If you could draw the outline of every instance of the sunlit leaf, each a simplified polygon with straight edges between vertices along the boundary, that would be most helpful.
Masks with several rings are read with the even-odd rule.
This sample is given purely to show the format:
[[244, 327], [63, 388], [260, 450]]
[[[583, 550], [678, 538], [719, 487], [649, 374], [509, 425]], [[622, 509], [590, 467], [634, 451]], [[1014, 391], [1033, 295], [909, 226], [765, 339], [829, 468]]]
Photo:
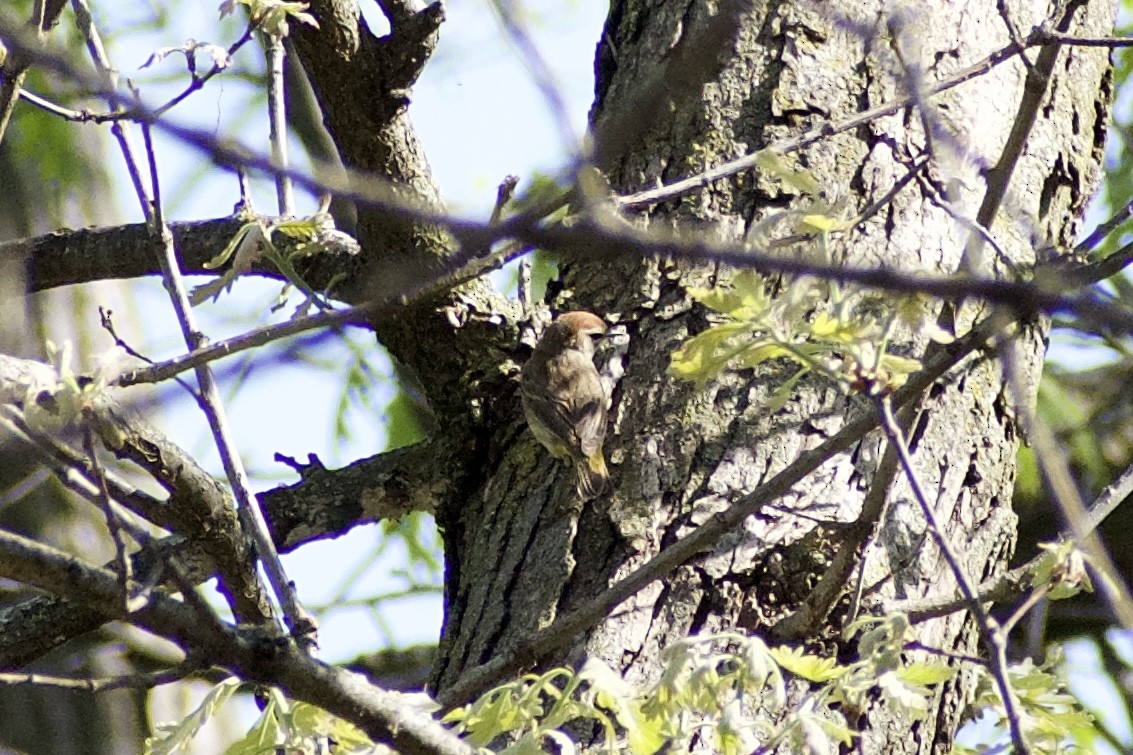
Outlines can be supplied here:
[[234, 678], [228, 678], [210, 689], [198, 707], [182, 720], [172, 724], [161, 724], [155, 727], [155, 734], [145, 741], [145, 752], [149, 755], [173, 755], [188, 750], [193, 739], [201, 729], [231, 697], [239, 689], [241, 682]]
[[836, 659], [822, 657], [806, 653], [800, 648], [791, 648], [782, 646], [769, 650], [773, 658], [785, 669], [796, 675], [816, 683], [823, 683], [839, 677], [845, 672], [845, 668], [838, 666]]
[[765, 174], [802, 193], [814, 197], [819, 197], [822, 193], [822, 187], [820, 183], [810, 171], [793, 167], [788, 165], [782, 154], [765, 148], [755, 154], [757, 167]]

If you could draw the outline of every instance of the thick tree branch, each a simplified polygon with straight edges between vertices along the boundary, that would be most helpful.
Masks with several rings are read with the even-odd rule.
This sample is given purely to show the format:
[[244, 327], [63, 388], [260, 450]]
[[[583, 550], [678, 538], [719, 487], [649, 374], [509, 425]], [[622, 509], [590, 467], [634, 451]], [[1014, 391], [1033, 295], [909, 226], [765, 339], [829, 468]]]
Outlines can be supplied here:
[[122, 610], [116, 577], [112, 572], [89, 565], [21, 536], [0, 531], [0, 575], [80, 601], [106, 616], [124, 619], [183, 644], [190, 654], [205, 657], [249, 680], [280, 686], [288, 695], [311, 703], [357, 725], [371, 737], [395, 747], [398, 751], [431, 755], [469, 753], [471, 749], [429, 716], [416, 711], [398, 695], [372, 686], [355, 674], [315, 661], [291, 643], [272, 642], [260, 633], [224, 626], [220, 632], [200, 621], [194, 609], [161, 593], [154, 592], [146, 605], [128, 616]]
[[[22, 239], [0, 243], [0, 259], [26, 259], [27, 289], [34, 292], [62, 286], [101, 280], [118, 279], [160, 274], [160, 268], [149, 244], [149, 231], [144, 223], [121, 226], [61, 231], [29, 239]], [[215, 270], [207, 270], [204, 265], [225, 248], [245, 221], [237, 217], [203, 221], [170, 223], [186, 274], [215, 274]], [[279, 273], [260, 266], [253, 271], [279, 278]]]
[[[199, 543], [216, 566], [221, 588], [239, 615], [258, 615], [262, 612], [252, 549], [239, 528], [235, 512], [223, 490], [190, 456], [154, 428], [148, 426], [137, 417], [130, 417], [110, 396], [99, 394], [87, 396], [88, 406], [82, 417], [99, 436], [106, 448], [120, 459], [131, 461], [151, 474], [168, 493], [168, 499], [161, 503], [157, 523]], [[30, 408], [47, 417], [51, 416], [54, 396], [59, 378], [51, 368], [39, 363], [0, 355], [0, 402], [14, 404], [28, 412]]]
[[[296, 47], [326, 118], [326, 124], [346, 167], [387, 179], [395, 193], [429, 207], [441, 207], [440, 194], [406, 112], [410, 89], [433, 50], [444, 14], [439, 2], [411, 15], [396, 16], [390, 36], [375, 38], [361, 16], [357, 3], [340, 0], [315, 0], [309, 11], [320, 21], [320, 28], [297, 28], [294, 37]], [[342, 295], [349, 301], [363, 301], [371, 287], [391, 275], [399, 277], [432, 267], [452, 250], [452, 244], [439, 229], [403, 217], [360, 209], [358, 229], [364, 252], [352, 266], [353, 275], [343, 284]], [[342, 272], [342, 266], [336, 263], [334, 272]], [[316, 269], [324, 266], [316, 260]]]
[[302, 482], [260, 493], [258, 497], [265, 510], [274, 540], [280, 549], [286, 551], [313, 540], [338, 535], [359, 524], [401, 518], [413, 512], [432, 513], [459, 494], [465, 474], [465, 460], [451, 435], [388, 452], [356, 462], [342, 469], [329, 470], [316, 463], [304, 468]]
[[[328, 470], [314, 463], [303, 469], [303, 481], [259, 494], [275, 542], [283, 553], [313, 540], [340, 535], [358, 524], [399, 518], [415, 511], [432, 512], [458, 494], [466, 471], [461, 465], [465, 455], [439, 439], [362, 460], [344, 469]], [[0, 669], [18, 669], [67, 641], [99, 627], [107, 617], [61, 598], [36, 596], [0, 611]], [[218, 572], [215, 560], [206, 553], [202, 537], [188, 541], [177, 535], [153, 543], [134, 556], [134, 572], [145, 575], [174, 553], [191, 580], [200, 584]], [[192, 503], [181, 498], [181, 490], [193, 490], [219, 508], [226, 520], [234, 519], [234, 511], [216, 482], [205, 476], [206, 487], [194, 487], [183, 483], [172, 487], [169, 510], [191, 510]], [[195, 473], [196, 467], [170, 463], [174, 458], [158, 444], [149, 447], [154, 453], [152, 463], [158, 471], [171, 464], [179, 479]], [[231, 521], [214, 527], [213, 537], [229, 537], [235, 530]], [[190, 529], [195, 532], [204, 522]]]

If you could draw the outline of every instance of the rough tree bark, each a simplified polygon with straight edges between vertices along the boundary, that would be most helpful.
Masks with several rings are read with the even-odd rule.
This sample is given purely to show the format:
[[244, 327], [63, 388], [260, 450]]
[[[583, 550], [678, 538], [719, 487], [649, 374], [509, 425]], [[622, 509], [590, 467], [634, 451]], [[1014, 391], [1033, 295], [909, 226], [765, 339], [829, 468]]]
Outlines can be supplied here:
[[[786, 367], [725, 373], [701, 391], [665, 375], [671, 351], [706, 326], [705, 312], [690, 302], [686, 288], [726, 283], [732, 271], [714, 264], [691, 265], [657, 260], [565, 263], [559, 306], [587, 308], [605, 315], [625, 336], [603, 355], [617, 373], [607, 447], [613, 479], [612, 493], [582, 508], [572, 501], [569, 476], [525, 433], [515, 433], [516, 401], [505, 412], [476, 494], [441, 515], [449, 563], [447, 618], [433, 680], [440, 690], [625, 575], [700, 521], [755, 488], [869, 406], [819, 379], [802, 382], [785, 408], [769, 413], [765, 400], [792, 371]], [[618, 193], [653, 188], [830, 121], [834, 123], [957, 71], [1011, 39], [994, 2], [924, 3], [897, 14], [885, 3], [701, 3], [620, 1], [613, 3], [598, 55], [594, 124], [602, 167]], [[820, 468], [703, 560], [652, 584], [575, 642], [559, 663], [596, 654], [639, 683], [656, 678], [662, 650], [681, 635], [737, 628], [780, 642], [800, 629], [789, 622], [839, 549], [856, 548], [830, 522], [852, 522], [877, 485], [888, 489], [888, 515], [865, 559], [866, 584], [878, 584], [880, 600], [955, 593], [955, 584], [902, 477], [877, 474], [880, 440], [876, 433]], [[1023, 101], [1026, 67], [1015, 61], [933, 100], [812, 145], [791, 159], [817, 177], [831, 203], [845, 202], [853, 216], [886, 194], [921, 154], [934, 158], [927, 180], [914, 182], [868, 222], [837, 242], [833, 254], [844, 263], [937, 272], [958, 270], [969, 233], [933, 196], [949, 196], [953, 211], [973, 219], [998, 208], [992, 189]], [[1015, 518], [1010, 506], [1018, 434], [1013, 398], [998, 360], [989, 355], [967, 363], [933, 388], [920, 404], [911, 434], [918, 473], [974, 579], [1000, 572], [1014, 547]], [[1109, 78], [1106, 53], [1073, 48], [1061, 51], [1006, 198], [990, 227], [1012, 265], [1034, 263], [1034, 239], [1067, 247], [1096, 182], [1108, 110]], [[772, 213], [799, 205], [799, 199], [773, 178], [748, 173], [649, 209], [640, 219], [645, 225], [689, 224], [703, 234], [733, 242]], [[913, 727], [878, 708], [859, 719], [866, 752], [939, 752], [947, 750], [968, 690], [963, 676], [936, 696], [929, 717]], [[1070, 31], [1088, 35], [1112, 30], [1114, 8], [1104, 1], [1078, 5], [1009, 3], [1012, 21], [1024, 29], [1071, 12]], [[921, 624], [919, 641], [946, 651], [977, 653], [978, 638], [963, 615]], [[794, 639], [838, 655], [854, 652], [840, 640], [845, 600]], [[1032, 387], [1042, 363], [1041, 326], [1012, 345], [1015, 368]], [[984, 311], [948, 306], [961, 333]], [[989, 252], [974, 259], [981, 272], [1002, 274], [1005, 262]], [[904, 345], [914, 355], [930, 349], [921, 336]], [[713, 25], [719, 13], [737, 22], [733, 27]], [[808, 254], [797, 244], [784, 253]]]

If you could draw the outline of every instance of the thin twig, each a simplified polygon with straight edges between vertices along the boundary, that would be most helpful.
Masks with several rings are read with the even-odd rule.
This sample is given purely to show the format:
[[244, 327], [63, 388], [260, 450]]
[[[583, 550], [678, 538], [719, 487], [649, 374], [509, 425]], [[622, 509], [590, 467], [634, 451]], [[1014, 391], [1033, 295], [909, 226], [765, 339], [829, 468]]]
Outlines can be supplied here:
[[1084, 239], [1075, 247], [1074, 252], [1080, 255], [1084, 255], [1091, 251], [1133, 216], [1133, 200], [1121, 207], [1109, 218], [1098, 226]]
[[264, 37], [268, 63], [269, 83], [268, 96], [269, 122], [272, 162], [283, 170], [275, 171], [275, 180], [279, 215], [286, 217], [295, 217], [295, 207], [292, 183], [286, 172], [289, 164], [287, 138], [284, 84], [285, 49], [282, 38], [277, 35], [264, 32]]
[[[87, 109], [75, 109], [62, 106], [23, 87], [19, 92], [20, 97], [29, 103], [51, 114], [71, 122], [100, 124], [122, 120], [138, 120], [135, 109], [119, 108], [111, 111], [97, 112]], [[152, 117], [160, 117], [178, 105], [194, 93], [201, 90], [208, 81], [229, 67], [227, 60], [225, 64], [215, 63], [206, 73], [199, 75], [192, 72], [189, 84], [180, 92], [161, 105], [152, 109]], [[239, 39], [227, 48], [226, 55], [229, 59], [252, 38], [255, 26], [249, 25]], [[80, 26], [84, 18], [80, 15]]]
[[[114, 341], [115, 345], [124, 350], [127, 354], [152, 366], [156, 364], [154, 360], [146, 356], [135, 349], [118, 334], [113, 322], [113, 311], [99, 305], [98, 309], [101, 325], [109, 334]], [[186, 381], [179, 377], [173, 378], [194, 400], [199, 406], [203, 405], [200, 394]]]
[[1113, 561], [1094, 529], [1089, 527], [1090, 520], [1073, 479], [1063, 450], [1055, 440], [1048, 426], [1031, 412], [1030, 407], [1021, 407], [1025, 428], [1041, 470], [1069, 526], [1074, 541], [1087, 556], [1086, 564], [1095, 572], [1095, 584], [1116, 618], [1126, 630], [1133, 629], [1133, 599], [1128, 585]]
[[[1006, 195], [1015, 169], [1022, 154], [1034, 123], [1039, 120], [1036, 115], [1044, 100], [1062, 44], [1049, 38], [1049, 30], [1037, 27], [1030, 37], [1044, 40], [1034, 65], [1028, 69], [1022, 92], [1022, 98], [1017, 108], [1011, 130], [1003, 147], [1000, 159], [985, 173], [986, 189], [983, 201], [976, 215], [977, 222], [984, 228], [992, 228], [1000, 207]], [[1068, 0], [1062, 11], [1062, 16], [1057, 22], [1057, 33], [1066, 33], [1077, 11], [1088, 0]], [[1013, 40], [1010, 46], [1018, 50], [1018, 45]]]
[[509, 175], [498, 185], [496, 199], [488, 223], [491, 228], [498, 225], [502, 218], [504, 209], [511, 199], [520, 180], [518, 176], [513, 175]]
[[[1016, 599], [1031, 589], [1035, 579], [1047, 556], [1043, 551], [1026, 563], [1004, 574], [985, 580], [977, 589], [981, 603], [1000, 602]], [[1133, 464], [1130, 464], [1117, 479], [1101, 492], [1090, 507], [1086, 515], [1083, 531], [1092, 534], [1118, 506], [1133, 494]], [[919, 622], [949, 614], [966, 607], [966, 599], [962, 596], [889, 603], [886, 610], [907, 614], [913, 622]], [[1064, 528], [1059, 537], [1066, 539], [1075, 537], [1074, 531], [1068, 526]]]
[[0, 685], [9, 686], [34, 686], [83, 691], [95, 693], [127, 688], [136, 689], [147, 689], [183, 680], [203, 669], [203, 665], [195, 661], [188, 660], [179, 667], [151, 672], [141, 672], [133, 674], [99, 678], [83, 678], [61, 677], [37, 673], [22, 673], [0, 672]]
[[[373, 176], [339, 171], [323, 170], [315, 165], [315, 174], [328, 176], [322, 180], [293, 169], [283, 171], [297, 184], [317, 194], [328, 192], [363, 205], [387, 211], [421, 222], [442, 225], [460, 236], [465, 222], [407, 198]], [[272, 173], [283, 169], [268, 157], [252, 153], [216, 136], [212, 131], [185, 127], [158, 117], [136, 97], [128, 104], [134, 120], [153, 123], [156, 127], [193, 147], [204, 151], [220, 165], [239, 165]], [[761, 157], [761, 153], [754, 153], [664, 187], [614, 199], [619, 207], [628, 208], [657, 203], [698, 189], [754, 167]], [[763, 149], [782, 154], [795, 152], [821, 139], [858, 128], [877, 118], [892, 114], [910, 105], [914, 98], [905, 96], [837, 123], [819, 125], [801, 136], [772, 143]], [[106, 85], [73, 67], [63, 56], [35, 47], [22, 31], [0, 20], [0, 32], [11, 49], [32, 55], [38, 65], [56, 72], [97, 93], [106, 93]], [[1013, 58], [1018, 50], [1012, 42], [977, 63], [925, 88], [923, 96], [939, 94], [985, 73]], [[1077, 37], [1038, 27], [1027, 38], [1026, 47], [1043, 47], [1051, 44], [1121, 47], [1133, 44], [1132, 39]], [[125, 96], [115, 89], [114, 97]], [[477, 223], [467, 230], [473, 234]], [[496, 239], [513, 234], [501, 233]]]
[[[43, 462], [64, 486], [83, 497], [94, 502], [99, 494], [98, 486], [91, 480], [92, 471], [88, 468], [88, 457], [55, 440], [35, 431], [27, 425], [21, 412], [11, 405], [0, 407], [0, 426], [15, 436], [24, 438], [40, 452]], [[167, 527], [171, 524], [163, 502], [141, 491], [124, 479], [104, 467], [102, 474], [114, 504], [162, 527]]]
[[947, 563], [974, 617], [990, 657], [989, 666], [1003, 704], [1011, 736], [1017, 755], [1025, 755], [1031, 751], [1021, 728], [1022, 720], [1018, 707], [1018, 700], [1011, 686], [1006, 656], [1006, 637], [980, 600], [975, 584], [949, 541], [921, 484], [903, 433], [893, 414], [892, 402], [888, 396], [881, 396], [876, 400], [881, 427], [889, 442], [896, 450], [908, 483], [942, 555]]
[[[716, 167], [665, 186], [619, 197], [615, 201], [622, 209], [637, 208], [666, 201], [705, 187], [716, 181], [725, 179], [756, 167], [762, 156], [762, 150], [724, 163]], [[829, 123], [821, 124], [801, 135], [769, 145], [763, 149], [778, 154], [788, 154], [802, 149], [822, 139], [859, 128], [874, 120], [896, 113], [913, 104], [918, 95], [903, 96], [834, 124]], [[1016, 57], [1019, 48], [1013, 41], [974, 64], [958, 71], [938, 82], [925, 86], [919, 96], [926, 97], [937, 95], [984, 74]], [[1080, 38], [1035, 27], [1025, 42], [1026, 48], [1047, 46], [1051, 44], [1120, 47], [1133, 45], [1133, 39]]]
[[[314, 620], [302, 607], [298, 600], [293, 583], [288, 579], [272, 540], [258, 502], [252, 492], [247, 474], [232, 438], [216, 381], [207, 364], [195, 368], [209, 424], [244, 525], [255, 544], [269, 582], [282, 606], [287, 627], [299, 642], [313, 642]], [[165, 280], [187, 347], [192, 351], [208, 343], [207, 339], [197, 326], [173, 244], [172, 234], [164, 221], [156, 160], [149, 125], [142, 126], [150, 172], [150, 182], [154, 189], [152, 197], [140, 197], [147, 210], [158, 250]]]
[[[736, 244], [717, 243], [701, 236], [684, 239], [656, 231], [644, 231], [626, 226], [580, 224], [570, 227], [509, 227], [510, 220], [500, 225], [499, 235], [514, 234], [528, 245], [511, 245], [485, 259], [476, 259], [455, 270], [443, 272], [408, 291], [391, 292], [357, 306], [315, 314], [254, 329], [151, 367], [126, 371], [112, 382], [121, 386], [162, 381], [192, 367], [309, 330], [353, 323], [366, 323], [400, 307], [402, 301], [418, 299], [470, 280], [533, 247], [556, 249], [587, 249], [595, 257], [612, 259], [616, 256], [669, 257], [679, 260], [713, 261], [770, 274], [803, 275], [902, 293], [926, 294], [954, 301], [973, 299], [1003, 305], [1026, 319], [1039, 312], [1073, 312], [1109, 333], [1133, 332], [1133, 312], [1101, 300], [1092, 292], [1073, 294], [1028, 281], [1011, 281], [955, 275], [926, 275], [919, 272], [876, 267], [847, 267], [764, 253]], [[478, 235], [492, 232], [485, 225], [459, 221], [466, 230], [475, 227]], [[1091, 281], [1074, 278], [1083, 285]]]
[[[172, 236], [164, 221], [156, 161], [147, 123], [142, 124], [149, 164], [149, 185], [142, 178], [142, 164], [133, 143], [127, 120], [116, 120], [111, 127], [118, 140], [143, 213], [150, 225], [151, 237], [158, 241], [165, 286], [174, 304], [188, 346], [191, 350], [198, 342], [178, 262], [172, 246]], [[211, 370], [206, 366], [197, 369], [197, 377], [202, 389], [203, 409], [213, 431], [239, 507], [251, 498], [258, 513], [258, 505], [252, 496], [241, 463], [230, 463], [234, 454]], [[88, 49], [102, 80], [111, 109], [121, 109], [124, 98], [118, 91], [117, 75], [106, 53], [85, 0], [72, 0], [87, 42]], [[269, 548], [259, 548], [269, 577], [278, 576], [269, 566], [274, 550], [268, 537]], [[140, 95], [131, 88], [131, 101], [140, 102]], [[259, 576], [256, 572], [248, 583], [258, 586]], [[281, 581], [290, 590], [290, 582], [284, 577]], [[255, 529], [245, 521], [245, 528]], [[259, 540], [253, 530], [253, 541]], [[169, 567], [176, 573], [175, 565]]]
[[[124, 96], [119, 92], [117, 71], [110, 62], [86, 0], [72, 0], [72, 7], [79, 27], [84, 36], [89, 54], [102, 82], [102, 89], [111, 110], [124, 111]], [[136, 193], [143, 194], [147, 192], [139, 166], [136, 147], [128, 121], [115, 120], [110, 128], [126, 158], [126, 166]]]
[[359, 675], [314, 660], [289, 643], [266, 642], [261, 630], [223, 625], [221, 635], [201, 623], [198, 616], [185, 605], [160, 592], [139, 612], [126, 618], [117, 600], [117, 577], [107, 569], [92, 566], [64, 552], [0, 528], [0, 575], [59, 595], [111, 617], [121, 617], [188, 647], [201, 648], [202, 657], [245, 678], [262, 683], [277, 683], [296, 699], [308, 701], [358, 726], [374, 740], [389, 745], [399, 752], [435, 755], [471, 755], [473, 749], [427, 713], [406, 704], [406, 698], [365, 682]]
[[[164, 104], [155, 108], [153, 112], [154, 116], [160, 116], [178, 105], [194, 92], [201, 90], [210, 79], [228, 68], [227, 61], [225, 65], [216, 62], [205, 74], [199, 76], [194, 73], [191, 78], [190, 84], [181, 92], [173, 97]], [[227, 48], [226, 55], [227, 59], [231, 59], [239, 49], [252, 39], [255, 28], [255, 24], [249, 23], [242, 35], [232, 44]], [[132, 115], [128, 113], [107, 115], [114, 117], [123, 117]]]
[[82, 429], [84, 447], [97, 488], [96, 502], [102, 511], [115, 548], [115, 558], [117, 562], [124, 609], [127, 614], [131, 613], [136, 609], [131, 594], [131, 584], [134, 580], [132, 565], [119, 521], [113, 510], [111, 497], [94, 442], [94, 431], [88, 423]]

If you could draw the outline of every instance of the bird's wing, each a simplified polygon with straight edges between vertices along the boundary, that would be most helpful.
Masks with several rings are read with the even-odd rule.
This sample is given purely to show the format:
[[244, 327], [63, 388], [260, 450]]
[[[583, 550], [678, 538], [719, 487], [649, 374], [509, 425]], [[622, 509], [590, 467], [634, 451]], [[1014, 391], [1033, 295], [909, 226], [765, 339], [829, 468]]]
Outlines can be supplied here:
[[597, 372], [592, 368], [578, 377], [588, 383], [585, 395], [596, 397], [584, 402], [578, 402], [568, 409], [577, 443], [583, 455], [588, 458], [601, 448], [606, 430], [607, 413], [604, 390]]
[[[604, 389], [594, 365], [583, 355], [573, 349], [551, 360], [546, 367], [545, 379], [551, 386], [549, 393], [560, 397], [554, 398], [527, 390], [527, 383], [521, 383], [523, 400], [552, 434], [569, 445], [572, 452], [588, 459], [600, 446], [604, 439], [607, 414]], [[562, 396], [565, 385], [573, 385], [575, 389], [569, 396]]]

